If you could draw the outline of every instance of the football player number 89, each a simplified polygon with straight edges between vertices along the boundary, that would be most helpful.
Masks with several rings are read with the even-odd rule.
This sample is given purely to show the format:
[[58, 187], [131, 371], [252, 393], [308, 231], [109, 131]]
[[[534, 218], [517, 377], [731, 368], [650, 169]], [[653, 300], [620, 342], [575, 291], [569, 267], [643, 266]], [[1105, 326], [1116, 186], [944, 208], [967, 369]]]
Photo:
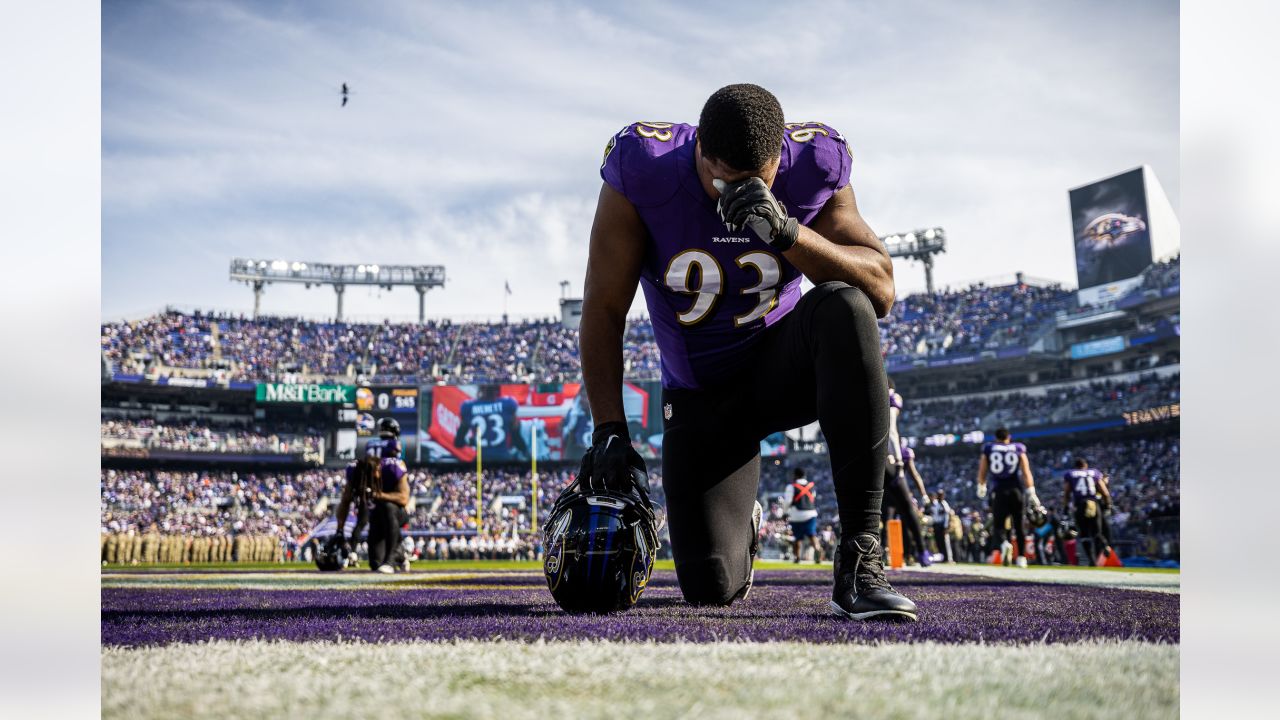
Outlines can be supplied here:
[[[669, 265], [664, 278], [666, 284], [672, 291], [694, 295], [693, 304], [686, 310], [677, 314], [677, 320], [684, 325], [696, 324], [706, 318], [712, 311], [723, 289], [723, 272], [717, 260], [707, 252], [700, 250], [688, 250], [675, 256]], [[754, 250], [739, 257], [734, 262], [741, 268], [752, 267], [760, 275], [756, 285], [741, 290], [742, 294], [755, 294], [759, 296], [757, 303], [749, 312], [734, 316], [735, 326], [741, 326], [762, 318], [777, 304], [777, 285], [781, 277], [781, 268], [778, 259], [770, 253]], [[694, 270], [698, 280], [694, 283]]]
[[1011, 470], [1017, 465], [1018, 457], [1016, 453], [1012, 452], [1006, 452], [1004, 453], [996, 452], [990, 454], [990, 468], [991, 472], [998, 475], [1003, 474], [1007, 470]]

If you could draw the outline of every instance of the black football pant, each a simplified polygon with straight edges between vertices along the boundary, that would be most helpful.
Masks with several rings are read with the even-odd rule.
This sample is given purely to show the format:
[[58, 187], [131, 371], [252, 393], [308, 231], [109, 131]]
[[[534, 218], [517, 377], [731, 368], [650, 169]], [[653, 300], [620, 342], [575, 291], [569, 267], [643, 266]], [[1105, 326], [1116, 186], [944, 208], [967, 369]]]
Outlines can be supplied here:
[[760, 482], [760, 441], [768, 435], [819, 421], [828, 444], [842, 531], [846, 536], [879, 530], [888, 427], [888, 394], [874, 309], [864, 293], [842, 282], [827, 282], [807, 292], [788, 315], [763, 332], [744, 371], [711, 388], [694, 391], [664, 388], [663, 480], [671, 542], [678, 580], [686, 602], [698, 604], [729, 604], [748, 583], [751, 571], [752, 511]]
[[1099, 507], [1098, 514], [1091, 518], [1087, 517], [1083, 507], [1077, 507], [1074, 514], [1078, 533], [1077, 539], [1078, 555], [1084, 554], [1089, 566], [1095, 566], [1097, 556], [1106, 545], [1102, 535], [1100, 523], [1100, 515], [1103, 510]]
[[401, 543], [401, 527], [408, 522], [409, 517], [406, 509], [392, 502], [378, 501], [370, 512], [370, 520], [368, 538], [368, 555], [371, 570], [376, 570], [383, 564], [398, 564], [403, 558]]
[[[992, 496], [992, 507], [994, 524], [991, 536], [993, 544], [997, 547], [1007, 538], [1015, 546], [1015, 557], [1025, 555], [1026, 541], [1023, 517], [1024, 513], [1024, 490], [1020, 487], [995, 490]], [[1006, 519], [1011, 519], [1012, 531], [1012, 539], [1006, 534], [1005, 525]]]
[[[916, 557], [925, 549], [922, 531], [918, 515], [913, 507], [911, 495], [904, 473], [894, 473], [890, 471], [886, 473], [884, 485], [884, 506], [883, 511], [884, 533], [887, 533], [888, 512], [889, 508], [895, 509], [904, 529], [904, 555], [908, 557]], [[887, 548], [887, 538], [882, 546]]]
[[955, 562], [949, 530], [949, 524], [943, 523], [933, 523], [935, 543], [939, 553], [942, 554], [945, 562], [950, 563]]

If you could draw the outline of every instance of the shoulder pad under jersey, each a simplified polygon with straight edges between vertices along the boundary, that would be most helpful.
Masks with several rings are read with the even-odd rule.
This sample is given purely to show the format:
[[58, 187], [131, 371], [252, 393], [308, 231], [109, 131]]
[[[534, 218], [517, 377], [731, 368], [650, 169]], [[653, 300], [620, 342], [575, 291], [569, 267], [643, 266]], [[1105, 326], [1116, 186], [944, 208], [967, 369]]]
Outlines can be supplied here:
[[601, 170], [602, 179], [638, 207], [659, 205], [670, 199], [679, 188], [679, 172], [676, 149], [696, 140], [696, 128], [687, 124], [646, 121], [631, 123], [609, 139], [605, 149]]
[[782, 178], [786, 195], [794, 205], [804, 208], [820, 208], [838, 190], [850, 183], [852, 156], [845, 139], [837, 130], [819, 122], [801, 123], [789, 123], [785, 126], [782, 165], [785, 170]]

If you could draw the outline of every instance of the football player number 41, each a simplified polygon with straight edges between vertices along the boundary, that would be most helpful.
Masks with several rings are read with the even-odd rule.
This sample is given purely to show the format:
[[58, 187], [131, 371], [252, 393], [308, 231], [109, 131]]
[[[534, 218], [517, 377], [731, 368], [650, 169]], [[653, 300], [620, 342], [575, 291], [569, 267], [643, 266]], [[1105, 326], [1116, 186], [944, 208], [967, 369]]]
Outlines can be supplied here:
[[[722, 292], [723, 284], [723, 271], [714, 256], [702, 250], [687, 250], [673, 257], [663, 279], [672, 291], [694, 295], [694, 301], [688, 309], [676, 315], [682, 325], [693, 325], [708, 317]], [[735, 326], [742, 326], [764, 317], [777, 304], [777, 286], [781, 277], [781, 267], [778, 259], [768, 252], [752, 251], [739, 256], [735, 261], [739, 268], [753, 268], [758, 273], [758, 282], [740, 291], [742, 295], [758, 294], [758, 302], [749, 312], [734, 316]], [[697, 279], [694, 283], [695, 268]]]

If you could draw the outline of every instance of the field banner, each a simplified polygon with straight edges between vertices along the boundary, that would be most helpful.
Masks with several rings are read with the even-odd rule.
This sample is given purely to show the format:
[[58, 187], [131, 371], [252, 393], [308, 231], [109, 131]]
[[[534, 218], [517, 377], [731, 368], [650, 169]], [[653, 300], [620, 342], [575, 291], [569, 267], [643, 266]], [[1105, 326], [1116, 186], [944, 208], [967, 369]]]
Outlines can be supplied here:
[[1156, 259], [1160, 259], [1177, 250], [1180, 242], [1179, 224], [1157, 179], [1148, 166], [1140, 167], [1069, 190], [1080, 305], [1096, 305], [1118, 299], [1141, 284], [1141, 274]]
[[259, 383], [256, 387], [256, 402], [273, 403], [347, 404], [356, 402], [356, 387], [348, 385], [286, 384], [282, 383]]

